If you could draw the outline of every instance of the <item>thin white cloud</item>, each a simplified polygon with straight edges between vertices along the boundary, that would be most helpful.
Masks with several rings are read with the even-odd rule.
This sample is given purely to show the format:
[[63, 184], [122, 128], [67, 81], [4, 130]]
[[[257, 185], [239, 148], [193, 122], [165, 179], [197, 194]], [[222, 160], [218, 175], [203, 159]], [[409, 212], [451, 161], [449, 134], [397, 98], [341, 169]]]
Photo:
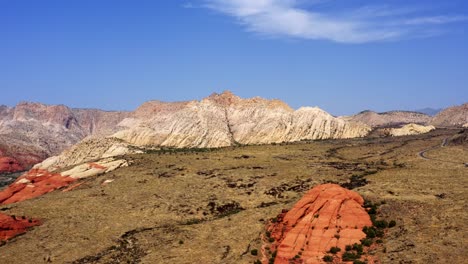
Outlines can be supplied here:
[[[406, 37], [415, 37], [423, 35], [431, 29], [427, 25], [439, 25], [467, 20], [464, 16], [409, 17], [415, 10], [408, 8], [391, 9], [387, 6], [365, 6], [339, 13], [326, 13], [322, 11], [314, 11], [314, 6], [323, 2], [328, 2], [332, 0], [238, 0], [203, 0], [206, 7], [234, 17], [251, 32], [275, 36], [284, 36], [308, 39], [322, 39], [345, 43], [360, 43], [402, 39]], [[310, 8], [301, 8], [301, 4], [307, 3]]]
[[466, 21], [468, 20], [468, 16], [451, 16], [453, 17], [445, 16], [434, 16], [430, 17], [422, 17], [410, 19], [405, 21], [405, 24], [410, 25], [419, 25], [438, 24], [443, 24], [457, 22]]

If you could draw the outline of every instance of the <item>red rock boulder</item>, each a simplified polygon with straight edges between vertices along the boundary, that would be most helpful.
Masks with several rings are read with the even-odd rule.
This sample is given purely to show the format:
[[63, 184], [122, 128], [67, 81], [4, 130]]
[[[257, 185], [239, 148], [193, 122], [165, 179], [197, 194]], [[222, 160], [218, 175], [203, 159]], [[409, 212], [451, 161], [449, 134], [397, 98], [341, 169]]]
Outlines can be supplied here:
[[289, 211], [285, 211], [277, 217], [276, 223], [272, 223], [267, 229], [275, 240], [270, 246], [272, 251], [277, 250], [274, 264], [293, 263], [324, 263], [323, 258], [332, 247], [339, 247], [342, 253], [347, 245], [351, 245], [358, 242], [367, 236], [361, 229], [366, 226], [372, 226], [371, 218], [363, 207], [364, 200], [358, 193], [345, 189], [338, 185], [334, 184], [324, 184], [315, 187], [311, 190]]
[[28, 228], [39, 225], [41, 224], [39, 220], [29, 219], [25, 217], [14, 217], [6, 215], [0, 213], [0, 242], [5, 241], [18, 235], [26, 232]]

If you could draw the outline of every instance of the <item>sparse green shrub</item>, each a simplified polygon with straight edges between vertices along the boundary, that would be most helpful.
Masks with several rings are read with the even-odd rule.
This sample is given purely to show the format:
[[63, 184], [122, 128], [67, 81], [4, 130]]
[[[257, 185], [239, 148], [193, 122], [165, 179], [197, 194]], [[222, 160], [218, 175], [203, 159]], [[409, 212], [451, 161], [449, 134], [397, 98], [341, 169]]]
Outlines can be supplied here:
[[367, 238], [375, 238], [376, 236], [376, 229], [373, 227], [366, 227], [368, 226], [364, 227], [362, 231], [365, 233]]
[[274, 238], [270, 237], [268, 241], [271, 243], [272, 243], [276, 240]]
[[251, 251], [251, 255], [256, 256], [258, 255], [258, 250], [256, 249], [252, 249]]
[[333, 256], [327, 255], [326, 254], [323, 258], [323, 261], [328, 262], [326, 263], [333, 262]]
[[350, 245], [346, 245], [345, 250], [347, 251], [351, 251], [352, 250], [352, 246]]
[[269, 264], [274, 264], [275, 258], [273, 257], [272, 256], [269, 260]]
[[373, 242], [372, 239], [370, 239], [366, 238], [366, 239], [361, 240], [362, 245], [366, 247], [367, 247], [371, 246]]
[[342, 250], [338, 247], [332, 247], [331, 249], [330, 247], [329, 253], [334, 254], [335, 254], [341, 251]]
[[396, 221], [395, 220], [391, 220], [388, 225], [389, 228], [395, 227], [396, 225]]
[[353, 250], [355, 250], [360, 254], [362, 254], [363, 250], [363, 246], [361, 244], [355, 243], [353, 246]]
[[259, 260], [255, 260], [254, 263], [255, 264], [261, 264], [263, 263]]
[[387, 228], [389, 224], [388, 223], [387, 221], [383, 220], [377, 220], [379, 221], [375, 221], [374, 225], [375, 227], [383, 229], [383, 228]]

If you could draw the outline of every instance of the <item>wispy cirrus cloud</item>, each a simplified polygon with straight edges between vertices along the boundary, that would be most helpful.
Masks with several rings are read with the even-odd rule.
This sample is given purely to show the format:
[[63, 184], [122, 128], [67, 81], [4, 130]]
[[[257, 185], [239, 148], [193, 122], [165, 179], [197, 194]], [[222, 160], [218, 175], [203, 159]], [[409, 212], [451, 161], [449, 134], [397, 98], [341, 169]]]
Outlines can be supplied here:
[[451, 16], [417, 16], [415, 8], [392, 8], [386, 5], [374, 6], [363, 6], [347, 9], [341, 12], [334, 10], [329, 11], [313, 7], [334, 0], [204, 0], [205, 7], [235, 17], [248, 31], [273, 36], [283, 36], [307, 39], [319, 39], [345, 43], [360, 43], [395, 40], [409, 38], [429, 36], [428, 32], [433, 32], [437, 30], [432, 26], [439, 26], [451, 23], [467, 21], [468, 17], [459, 15]]

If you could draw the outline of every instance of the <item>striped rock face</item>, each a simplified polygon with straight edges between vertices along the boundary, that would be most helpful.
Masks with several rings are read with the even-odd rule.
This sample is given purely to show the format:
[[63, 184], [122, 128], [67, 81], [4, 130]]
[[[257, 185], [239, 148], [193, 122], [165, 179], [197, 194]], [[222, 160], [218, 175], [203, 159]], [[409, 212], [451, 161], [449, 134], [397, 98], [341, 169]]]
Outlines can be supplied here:
[[26, 232], [28, 228], [42, 224], [40, 222], [40, 221], [32, 219], [28, 219], [25, 217], [14, 217], [3, 214], [0, 213], [0, 242], [5, 241], [18, 235], [22, 234]]
[[0, 157], [0, 174], [3, 173], [11, 173], [24, 170], [24, 169], [19, 163], [16, 159], [9, 157]]
[[[338, 247], [342, 249], [341, 254], [346, 246], [358, 243], [367, 236], [361, 229], [366, 226], [372, 226], [371, 220], [367, 212], [363, 206], [364, 200], [358, 193], [345, 189], [338, 185], [334, 184], [324, 184], [315, 187], [307, 193], [290, 211], [280, 214], [277, 219], [277, 222], [268, 227], [272, 237], [275, 241], [272, 246], [273, 250], [277, 250], [277, 254], [275, 260], [275, 264], [290, 263], [324, 263], [322, 259], [330, 249], [332, 247]], [[295, 257], [298, 254], [300, 258]]]
[[37, 197], [54, 190], [68, 185], [72, 182], [76, 181], [76, 179], [69, 177], [64, 177], [58, 173], [52, 173], [46, 170], [37, 169], [33, 169], [20, 177], [13, 183], [4, 190], [0, 192], [0, 204], [9, 204]]
[[[47, 167], [42, 168], [37, 166], [21, 176], [4, 190], [0, 191], [0, 204], [9, 204], [19, 202], [41, 196], [52, 191], [66, 187], [78, 180], [108, 172], [124, 166], [128, 166], [128, 163], [124, 160], [110, 158], [106, 158], [95, 162], [85, 163], [77, 165], [66, 171], [58, 172], [50, 172]], [[72, 187], [63, 190], [66, 191], [73, 189]]]

